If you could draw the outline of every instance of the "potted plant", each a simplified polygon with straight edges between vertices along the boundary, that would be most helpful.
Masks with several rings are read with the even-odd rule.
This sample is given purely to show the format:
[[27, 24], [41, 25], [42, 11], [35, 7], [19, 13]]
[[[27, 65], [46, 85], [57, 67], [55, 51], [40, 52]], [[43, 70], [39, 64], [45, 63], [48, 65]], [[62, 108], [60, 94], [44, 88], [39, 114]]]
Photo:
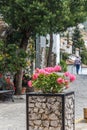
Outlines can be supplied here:
[[29, 87], [33, 87], [32, 86], [37, 89], [40, 90], [45, 93], [57, 93], [61, 92], [65, 89], [69, 88], [69, 83], [73, 82], [76, 78], [75, 75], [72, 74], [68, 72], [66, 72], [63, 74], [59, 73], [61, 74], [58, 74], [58, 71], [61, 71], [61, 66], [56, 66], [54, 67], [49, 67], [42, 69], [36, 69], [34, 74], [32, 76], [32, 80], [29, 81], [28, 84]]
[[29, 82], [28, 80], [28, 86], [31, 87], [33, 86], [35, 89], [36, 90], [40, 91], [38, 92], [28, 93], [26, 94], [27, 106], [27, 130], [31, 129], [50, 130], [56, 129], [54, 130], [59, 130], [64, 129], [62, 130], [70, 129], [74, 130], [74, 107], [75, 109], [74, 102], [74, 92], [64, 92], [65, 89], [69, 88], [69, 83], [73, 82], [76, 78], [75, 75], [72, 74], [68, 72], [62, 73], [60, 73], [61, 69], [61, 66], [56, 66], [54, 67], [49, 67], [42, 69], [36, 69], [34, 75], [33, 73], [32, 78]]
[[26, 72], [23, 72], [22, 83], [22, 94], [25, 94], [27, 92], [29, 91], [27, 90], [31, 89], [27, 86], [29, 85], [27, 83], [29, 79], [30, 81], [30, 78], [29, 74], [25, 73]]

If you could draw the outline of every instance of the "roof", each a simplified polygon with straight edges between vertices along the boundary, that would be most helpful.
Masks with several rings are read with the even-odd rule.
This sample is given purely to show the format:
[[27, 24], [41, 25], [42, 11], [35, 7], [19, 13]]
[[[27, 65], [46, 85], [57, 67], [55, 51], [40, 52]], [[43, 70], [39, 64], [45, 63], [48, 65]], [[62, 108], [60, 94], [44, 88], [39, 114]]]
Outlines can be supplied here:
[[[68, 65], [74, 65], [74, 60], [68, 59], [66, 61], [67, 66]], [[87, 65], [83, 64], [80, 66], [83, 68], [87, 68]]]
[[74, 61], [70, 59], [67, 59], [66, 62], [67, 65], [73, 65], [74, 63]]

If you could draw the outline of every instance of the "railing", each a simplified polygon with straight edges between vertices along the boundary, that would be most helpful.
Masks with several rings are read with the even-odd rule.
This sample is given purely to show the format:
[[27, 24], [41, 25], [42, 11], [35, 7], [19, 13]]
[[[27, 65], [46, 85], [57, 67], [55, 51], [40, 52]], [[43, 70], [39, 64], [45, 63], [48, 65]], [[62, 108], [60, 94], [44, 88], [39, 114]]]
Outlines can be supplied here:
[[14, 103], [14, 97], [13, 99], [14, 91], [15, 90], [0, 90], [0, 99], [4, 101], [7, 99], [11, 99]]

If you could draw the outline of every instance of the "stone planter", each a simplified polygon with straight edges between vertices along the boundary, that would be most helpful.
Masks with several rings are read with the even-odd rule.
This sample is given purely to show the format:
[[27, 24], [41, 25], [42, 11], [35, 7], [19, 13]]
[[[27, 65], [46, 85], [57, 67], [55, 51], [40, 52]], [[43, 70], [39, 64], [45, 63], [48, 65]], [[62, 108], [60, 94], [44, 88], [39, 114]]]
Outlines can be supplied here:
[[75, 130], [75, 126], [74, 119], [75, 113], [74, 107], [75, 109], [75, 103], [74, 92], [70, 92], [68, 93], [53, 94], [49, 93], [51, 94], [32, 93], [26, 94], [26, 98], [27, 106], [26, 104], [27, 116], [27, 130]]

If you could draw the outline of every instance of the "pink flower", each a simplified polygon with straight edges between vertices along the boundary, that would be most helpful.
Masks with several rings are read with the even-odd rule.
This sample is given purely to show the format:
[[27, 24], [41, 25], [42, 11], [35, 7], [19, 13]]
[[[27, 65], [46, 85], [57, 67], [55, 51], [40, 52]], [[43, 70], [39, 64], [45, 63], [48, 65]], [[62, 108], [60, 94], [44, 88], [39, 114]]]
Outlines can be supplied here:
[[3, 75], [0, 73], [0, 77], [1, 79]]
[[46, 72], [43, 74], [48, 75], [50, 74], [50, 72]]
[[45, 71], [50, 73], [53, 72], [54, 72], [54, 68], [52, 67], [49, 67], [45, 68]]
[[64, 76], [69, 77], [70, 77], [71, 74], [69, 72], [66, 72], [65, 71]]
[[69, 83], [69, 81], [67, 80], [65, 80], [65, 85], [68, 85]]
[[32, 79], [35, 80], [37, 79], [39, 74], [35, 73], [34, 75], [33, 73]]
[[68, 85], [65, 86], [67, 90], [69, 87]]
[[76, 76], [72, 74], [70, 76], [70, 82], [73, 82], [76, 78]]
[[39, 70], [41, 69], [37, 68], [36, 67], [35, 73], [39, 73]]
[[64, 83], [64, 79], [60, 77], [60, 78], [57, 79], [57, 83], [61, 84]]
[[37, 73], [41, 74], [45, 74], [47, 72], [43, 69], [39, 69], [39, 72]]
[[54, 69], [55, 72], [60, 71], [61, 71], [61, 66], [57, 65], [59, 66], [55, 66]]
[[31, 87], [32, 87], [32, 81], [30, 81], [32, 80], [28, 81], [28, 86]]

